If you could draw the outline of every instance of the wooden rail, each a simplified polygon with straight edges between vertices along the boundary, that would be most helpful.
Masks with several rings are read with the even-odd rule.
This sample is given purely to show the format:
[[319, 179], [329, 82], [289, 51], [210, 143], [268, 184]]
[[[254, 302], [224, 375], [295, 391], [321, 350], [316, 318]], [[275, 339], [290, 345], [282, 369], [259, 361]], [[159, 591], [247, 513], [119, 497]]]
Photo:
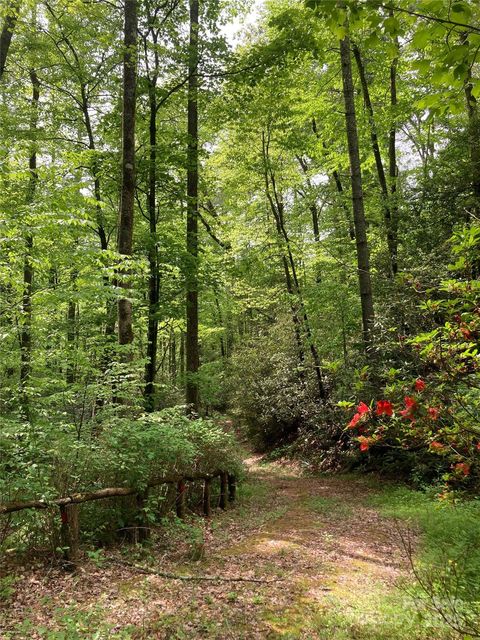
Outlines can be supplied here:
[[67, 566], [74, 568], [78, 558], [79, 542], [79, 504], [91, 501], [129, 496], [135, 496], [136, 500], [135, 509], [138, 516], [135, 524], [132, 528], [134, 532], [133, 539], [139, 541], [148, 537], [148, 527], [145, 523], [143, 509], [148, 496], [149, 489], [164, 484], [171, 484], [176, 486], [176, 513], [178, 517], [184, 519], [186, 511], [187, 482], [204, 481], [203, 498], [203, 512], [206, 517], [211, 517], [211, 483], [214, 478], [220, 477], [220, 490], [219, 505], [221, 509], [226, 509], [228, 503], [234, 502], [236, 495], [236, 477], [223, 470], [218, 470], [209, 474], [174, 475], [166, 477], [162, 477], [148, 483], [146, 487], [142, 489], [127, 487], [109, 487], [90, 492], [76, 493], [63, 497], [50, 500], [34, 500], [19, 502], [0, 503], [0, 516], [28, 509], [42, 510], [56, 507], [60, 509], [61, 527], [61, 542]]

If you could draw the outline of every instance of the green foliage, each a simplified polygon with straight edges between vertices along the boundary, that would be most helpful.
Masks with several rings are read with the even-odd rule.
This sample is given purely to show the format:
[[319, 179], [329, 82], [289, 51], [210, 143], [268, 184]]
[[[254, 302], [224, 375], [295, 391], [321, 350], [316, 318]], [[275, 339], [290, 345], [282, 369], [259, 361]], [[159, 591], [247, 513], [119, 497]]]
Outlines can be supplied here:
[[410, 522], [412, 526], [421, 528], [422, 534], [420, 552], [413, 556], [408, 537], [403, 539], [404, 549], [409, 555], [414, 567], [415, 581], [412, 595], [417, 599], [420, 606], [440, 616], [454, 630], [466, 636], [479, 637], [480, 631], [478, 623], [479, 617], [480, 583], [478, 579], [480, 569], [479, 534], [478, 522], [480, 515], [480, 505], [476, 499], [463, 502], [445, 500], [440, 503], [434, 499], [434, 492], [416, 492], [406, 488], [393, 488], [370, 499], [372, 506], [379, 507], [386, 515]]
[[[411, 359], [415, 366], [410, 375], [416, 372], [422, 375], [415, 381], [408, 377], [408, 370], [404, 369], [385, 389], [385, 396], [390, 400], [377, 402], [376, 407], [359, 407], [356, 416], [349, 425], [356, 435], [362, 450], [367, 451], [374, 447], [378, 452], [399, 449], [398, 459], [405, 458], [409, 451], [415, 452], [409, 461], [418, 477], [422, 469], [425, 479], [445, 481], [445, 490], [471, 488], [478, 483], [478, 465], [480, 434], [478, 427], [478, 415], [480, 399], [478, 391], [478, 337], [480, 333], [480, 319], [478, 311], [479, 282], [474, 277], [478, 255], [479, 238], [478, 225], [474, 224], [470, 227], [457, 230], [451, 240], [456, 263], [450, 267], [456, 277], [441, 281], [437, 287], [426, 291], [420, 308], [430, 322], [429, 330], [407, 339], [407, 345], [417, 355]], [[395, 461], [395, 452], [390, 457]]]
[[[162, 478], [182, 474], [201, 474], [224, 470], [242, 476], [241, 454], [233, 434], [216, 421], [199, 418], [194, 420], [185, 416], [184, 409], [180, 407], [156, 413], [140, 415], [135, 419], [116, 417], [105, 423], [92, 426], [96, 431], [79, 440], [72, 426], [48, 428], [44, 425], [20, 430], [18, 424], [9, 422], [3, 433], [5, 453], [2, 457], [1, 490], [2, 502], [50, 498], [111, 486], [122, 486], [142, 489]], [[49, 516], [40, 512], [24, 511], [15, 516], [12, 537], [3, 543], [20, 548], [31, 543], [48, 521], [47, 531], [55, 537], [59, 521], [49, 522]], [[97, 504], [83, 507], [86, 517], [82, 518], [82, 534], [88, 538], [93, 531], [98, 539], [105, 527], [124, 527], [121, 511]]]

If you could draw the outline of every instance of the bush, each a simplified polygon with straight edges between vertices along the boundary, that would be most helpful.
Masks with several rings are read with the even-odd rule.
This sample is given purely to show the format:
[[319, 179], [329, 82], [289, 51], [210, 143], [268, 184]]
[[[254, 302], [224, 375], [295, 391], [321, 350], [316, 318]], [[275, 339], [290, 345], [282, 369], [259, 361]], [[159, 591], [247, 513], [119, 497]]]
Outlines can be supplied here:
[[[72, 425], [58, 424], [53, 427], [47, 423], [35, 426], [4, 420], [0, 444], [3, 453], [0, 463], [0, 502], [17, 501], [32, 499], [50, 499], [71, 493], [93, 490], [110, 486], [122, 486], [143, 489], [150, 483], [172, 474], [210, 473], [221, 469], [240, 475], [243, 467], [236, 438], [216, 422], [200, 418], [193, 420], [186, 417], [183, 408], [179, 407], [132, 418], [120, 417], [112, 418], [93, 429], [86, 429], [80, 438]], [[51, 519], [51, 510], [40, 512], [26, 510], [13, 515], [12, 522], [16, 531], [14, 547], [25, 548], [42, 541], [55, 548], [58, 518]], [[84, 509], [93, 516], [91, 526], [82, 517], [82, 531], [88, 534], [89, 528], [108, 527], [105, 522], [101, 523], [98, 513], [115, 525], [122, 514], [109, 500], [107, 505]]]

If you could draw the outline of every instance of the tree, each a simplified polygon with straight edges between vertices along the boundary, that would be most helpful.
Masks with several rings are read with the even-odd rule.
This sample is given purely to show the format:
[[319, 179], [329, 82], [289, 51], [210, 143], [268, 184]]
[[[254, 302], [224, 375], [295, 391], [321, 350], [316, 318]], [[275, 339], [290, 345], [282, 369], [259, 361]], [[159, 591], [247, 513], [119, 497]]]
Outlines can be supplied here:
[[0, 34], [0, 81], [5, 71], [9, 49], [17, 21], [20, 7], [20, 2], [16, 0], [7, 3], [5, 20]]
[[[136, 0], [125, 0], [124, 11], [124, 34], [122, 124], [122, 181], [118, 230], [118, 252], [122, 257], [123, 261], [120, 267], [122, 274], [119, 278], [119, 285], [124, 291], [124, 296], [118, 299], [118, 337], [119, 345], [131, 345], [134, 339], [133, 330], [132, 305], [131, 299], [127, 297], [130, 286], [128, 279], [128, 258], [132, 256], [135, 191], [135, 129], [137, 66], [137, 5]], [[128, 356], [130, 360], [133, 356], [133, 352], [129, 351]]]
[[357, 250], [358, 280], [359, 282], [362, 313], [363, 339], [366, 350], [370, 346], [372, 339], [372, 328], [374, 317], [373, 297], [370, 273], [370, 261], [366, 227], [360, 158], [353, 83], [350, 47], [350, 39], [346, 34], [340, 42], [340, 50], [346, 127], [350, 164], [352, 200], [355, 230], [355, 239]]
[[186, 304], [186, 403], [189, 408], [198, 414], [199, 407], [199, 390], [197, 376], [199, 365], [198, 316], [198, 168], [198, 67], [199, 43], [199, 0], [190, 0], [190, 29], [189, 44], [187, 116], [188, 124], [187, 133], [188, 137], [187, 158], [187, 224], [186, 237], [189, 262], [187, 267], [186, 282], [187, 291]]

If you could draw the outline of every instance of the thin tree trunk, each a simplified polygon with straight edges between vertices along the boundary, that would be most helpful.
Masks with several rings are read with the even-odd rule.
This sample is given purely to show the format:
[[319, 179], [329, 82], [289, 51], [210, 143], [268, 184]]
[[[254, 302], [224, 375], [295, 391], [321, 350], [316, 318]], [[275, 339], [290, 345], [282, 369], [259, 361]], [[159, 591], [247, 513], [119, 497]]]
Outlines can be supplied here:
[[[73, 384], [75, 381], [75, 370], [74, 359], [75, 349], [76, 331], [77, 309], [76, 301], [71, 299], [68, 303], [67, 316], [67, 361], [66, 380], [67, 384]], [[72, 288], [75, 289], [75, 282], [77, 274], [74, 272], [71, 277], [72, 284]]]
[[190, 0], [189, 74], [188, 89], [188, 138], [187, 161], [187, 220], [186, 241], [189, 260], [186, 283], [186, 402], [189, 411], [198, 413], [199, 407], [199, 389], [197, 377], [199, 366], [198, 317], [198, 102], [198, 41], [199, 19], [199, 5], [198, 0]]
[[180, 336], [179, 359], [179, 371], [181, 379], [183, 380], [185, 373], [185, 333], [182, 329]]
[[348, 36], [340, 40], [340, 49], [347, 138], [350, 164], [352, 195], [352, 204], [354, 219], [358, 274], [360, 292], [364, 346], [367, 350], [372, 340], [372, 327], [374, 319], [373, 292], [371, 284], [369, 250], [366, 229], [361, 170], [354, 93], [350, 48], [350, 40]]
[[[308, 206], [311, 214], [312, 224], [312, 228], [315, 242], [318, 246], [320, 242], [320, 225], [319, 221], [320, 213], [315, 198], [311, 199], [311, 194], [308, 199], [309, 201]], [[296, 157], [305, 176], [307, 187], [310, 192], [312, 191], [312, 184], [308, 174], [308, 166], [304, 159], [300, 156]], [[320, 268], [318, 264], [317, 267], [315, 281], [320, 284], [322, 277]]]
[[[32, 343], [32, 301], [34, 268], [32, 260], [34, 241], [32, 231], [28, 231], [25, 237], [25, 253], [23, 271], [22, 321], [20, 340], [21, 351], [20, 374], [20, 381], [23, 410], [28, 419], [30, 412], [28, 387], [31, 371]], [[29, 182], [27, 190], [26, 201], [27, 208], [33, 204], [38, 181], [37, 160], [37, 141], [38, 109], [40, 93], [40, 86], [36, 71], [32, 69], [30, 75], [32, 89], [30, 126], [31, 148], [29, 159]]]
[[175, 383], [177, 376], [177, 356], [176, 337], [175, 332], [172, 328], [170, 336], [170, 372], [171, 378], [173, 383]]
[[[217, 291], [215, 289], [214, 293], [216, 310], [217, 310], [218, 322], [224, 330], [223, 315], [221, 309]], [[227, 355], [225, 342], [223, 334], [220, 334], [220, 347], [221, 359], [225, 359]]]
[[[101, 187], [97, 159], [94, 157], [91, 168], [91, 174], [94, 184], [94, 194], [96, 205], [96, 215], [97, 231], [100, 241], [100, 246], [102, 251], [108, 251], [108, 238], [103, 217]], [[81, 88], [82, 104], [82, 111], [89, 144], [89, 148], [92, 152], [96, 152], [96, 147], [90, 115], [89, 103], [86, 91], [86, 86], [82, 84]], [[107, 298], [106, 305], [106, 313], [105, 336], [108, 338], [114, 336], [115, 332], [115, 308], [113, 302]], [[112, 283], [107, 275], [104, 275], [103, 280], [106, 291], [108, 292]]]
[[18, 17], [18, 13], [20, 8], [20, 2], [17, 0], [7, 3], [7, 13], [2, 30], [0, 34], [0, 80], [1, 80], [5, 71], [8, 54]]
[[[123, 143], [122, 156], [122, 181], [118, 233], [118, 253], [128, 259], [132, 255], [135, 182], [135, 134], [136, 78], [137, 12], [136, 0], [124, 0], [124, 43], [123, 66], [123, 106], [122, 139]], [[134, 339], [132, 323], [132, 303], [128, 297], [130, 285], [123, 266], [123, 273], [119, 280], [119, 285], [124, 291], [125, 295], [118, 300], [118, 339], [119, 345], [131, 345]], [[129, 361], [133, 357], [131, 350], [128, 356]]]
[[[277, 232], [283, 240], [287, 255], [282, 255], [287, 283], [287, 290], [290, 288], [298, 302], [300, 309], [301, 324], [305, 335], [312, 358], [318, 387], [319, 396], [322, 400], [326, 398], [326, 392], [323, 380], [323, 375], [320, 360], [316, 346], [314, 342], [307, 311], [302, 298], [300, 283], [297, 274], [295, 262], [291, 248], [289, 237], [285, 225], [283, 209], [284, 209], [283, 203], [277, 191], [275, 176], [270, 166], [268, 144], [265, 140], [265, 135], [262, 131], [262, 145], [265, 175], [266, 195], [269, 202], [272, 213], [276, 222]], [[291, 279], [290, 284], [287, 274], [291, 274]], [[270, 190], [270, 186], [273, 193], [273, 198]], [[298, 317], [295, 311], [294, 316]]]
[[387, 242], [389, 257], [389, 273], [394, 275], [398, 272], [396, 249], [396, 244], [394, 238], [392, 214], [390, 209], [388, 185], [380, 148], [371, 98], [364, 65], [360, 51], [357, 45], [353, 44], [353, 50], [360, 78], [365, 105], [368, 115], [372, 148], [376, 166], [378, 179], [381, 191], [383, 211], [387, 236]]
[[[339, 196], [340, 205], [344, 212], [346, 221], [348, 226], [349, 236], [351, 240], [355, 240], [355, 230], [349, 209], [344, 200], [344, 191], [338, 170], [333, 169], [331, 176], [335, 185], [336, 190]], [[320, 140], [316, 119], [312, 118], [312, 129], [318, 140]], [[327, 145], [323, 140], [322, 145], [325, 150], [327, 150]]]
[[[396, 120], [396, 115], [398, 101], [397, 96], [397, 78], [398, 56], [392, 60], [390, 67], [390, 95], [391, 117], [391, 124], [389, 132], [389, 175], [390, 185], [391, 207], [392, 237], [397, 270], [398, 270], [398, 240], [399, 212], [397, 190], [397, 184], [398, 172], [396, 146], [396, 131], [397, 127]], [[395, 35], [394, 42], [398, 52], [399, 46], [398, 37]], [[389, 13], [391, 17], [395, 14], [392, 9]]]
[[[319, 212], [315, 199], [308, 203], [312, 218], [312, 227], [314, 235], [314, 239], [316, 243], [320, 242]], [[300, 156], [297, 156], [297, 160], [303, 173], [304, 173], [307, 186], [310, 191], [312, 190], [312, 184], [310, 179], [308, 175], [308, 166], [304, 159]]]
[[[468, 213], [469, 222], [480, 217], [480, 118], [477, 100], [473, 94], [472, 70], [470, 66], [464, 86], [468, 117], [468, 131], [470, 155], [472, 189], [474, 198], [473, 206], [470, 207]], [[461, 43], [468, 43], [468, 34], [463, 34], [461, 38]]]
[[145, 367], [145, 383], [144, 394], [146, 411], [153, 411], [155, 407], [155, 378], [157, 365], [159, 286], [157, 238], [156, 187], [157, 138], [156, 131], [156, 116], [157, 112], [156, 89], [156, 74], [153, 79], [149, 79], [149, 165], [148, 188], [147, 202], [150, 231], [148, 260], [149, 264], [149, 286], [148, 293], [149, 299], [147, 341], [147, 361]]

